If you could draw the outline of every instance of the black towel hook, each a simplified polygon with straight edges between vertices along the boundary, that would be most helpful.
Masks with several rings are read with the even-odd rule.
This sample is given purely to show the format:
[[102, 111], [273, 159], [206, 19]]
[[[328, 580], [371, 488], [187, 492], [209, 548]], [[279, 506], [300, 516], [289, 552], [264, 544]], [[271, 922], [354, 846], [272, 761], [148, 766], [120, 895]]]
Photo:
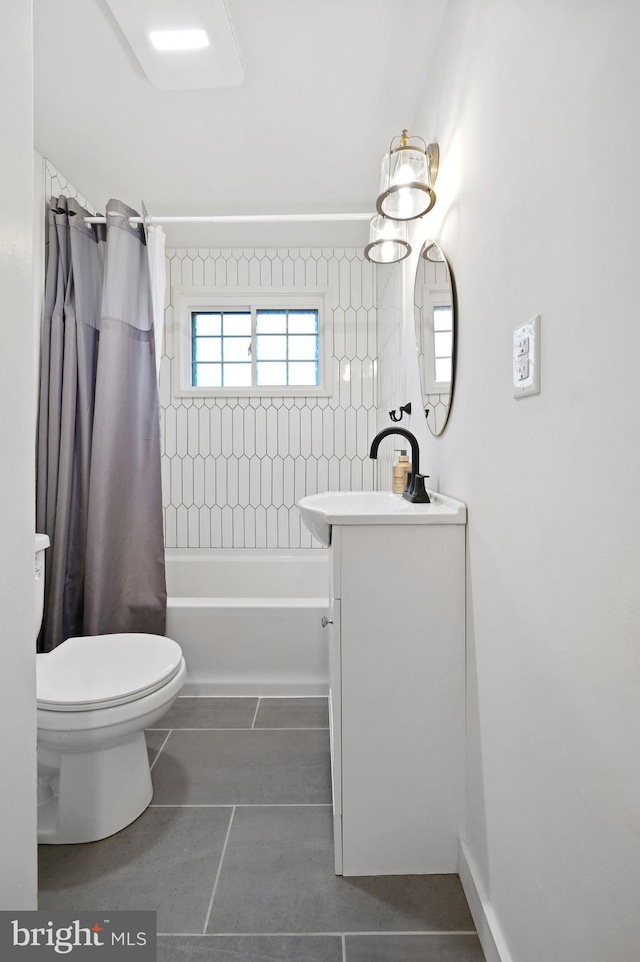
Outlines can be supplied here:
[[399, 407], [399, 416], [396, 409], [389, 412], [390, 419], [394, 422], [398, 422], [402, 420], [404, 412], [405, 413], [410, 416], [411, 412], [411, 401]]

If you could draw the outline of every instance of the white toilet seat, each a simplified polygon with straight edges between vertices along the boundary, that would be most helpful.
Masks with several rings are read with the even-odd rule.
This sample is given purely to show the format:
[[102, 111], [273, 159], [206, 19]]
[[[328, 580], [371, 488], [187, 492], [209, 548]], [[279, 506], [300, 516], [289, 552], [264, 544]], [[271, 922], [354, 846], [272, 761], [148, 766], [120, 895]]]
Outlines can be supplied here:
[[[85, 712], [122, 705], [138, 700], [167, 685], [181, 671], [182, 653], [179, 644], [162, 636], [139, 633], [122, 633], [68, 639], [50, 653], [37, 659], [37, 705], [40, 710], [59, 712]], [[121, 670], [124, 663], [126, 671]]]

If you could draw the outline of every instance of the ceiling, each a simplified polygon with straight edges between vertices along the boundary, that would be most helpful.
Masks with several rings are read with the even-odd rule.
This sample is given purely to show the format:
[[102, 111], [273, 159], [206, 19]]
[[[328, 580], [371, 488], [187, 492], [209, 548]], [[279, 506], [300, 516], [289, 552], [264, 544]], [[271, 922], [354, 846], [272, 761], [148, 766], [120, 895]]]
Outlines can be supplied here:
[[[448, 0], [226, 0], [244, 68], [244, 80], [237, 86], [216, 89], [170, 90], [156, 88], [147, 78], [105, 0], [34, 0], [35, 146], [99, 209], [114, 195], [138, 208], [142, 199], [151, 214], [206, 214], [348, 212], [373, 210], [378, 189], [379, 164], [392, 136], [411, 124], [423, 94], [424, 79]], [[367, 226], [359, 224], [181, 226], [166, 228], [169, 246], [340, 246], [366, 243]], [[414, 131], [430, 139], [436, 131]], [[173, 0], [178, 14], [181, 0]]]

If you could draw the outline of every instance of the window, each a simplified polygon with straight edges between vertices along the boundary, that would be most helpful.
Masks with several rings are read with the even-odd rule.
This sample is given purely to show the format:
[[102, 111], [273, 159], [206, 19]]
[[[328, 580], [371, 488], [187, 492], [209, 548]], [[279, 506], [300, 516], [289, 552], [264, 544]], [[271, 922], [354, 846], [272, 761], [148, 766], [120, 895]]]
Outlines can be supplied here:
[[447, 304], [433, 305], [434, 368], [435, 382], [450, 382], [452, 378], [452, 344], [453, 314], [451, 305]]
[[329, 395], [323, 380], [325, 361], [331, 352], [323, 325], [324, 292], [297, 294], [289, 292], [260, 292], [251, 304], [250, 298], [236, 293], [198, 293], [189, 288], [174, 291], [181, 322], [180, 355], [181, 380], [178, 395], [208, 395]]
[[419, 360], [424, 394], [442, 394], [450, 391], [453, 369], [453, 310], [451, 293], [448, 288], [435, 288], [425, 285], [422, 294], [422, 304], [421, 353], [419, 350]]
[[317, 310], [257, 309], [254, 318], [250, 312], [234, 311], [191, 311], [192, 387], [293, 387], [317, 387], [319, 383], [319, 327]]

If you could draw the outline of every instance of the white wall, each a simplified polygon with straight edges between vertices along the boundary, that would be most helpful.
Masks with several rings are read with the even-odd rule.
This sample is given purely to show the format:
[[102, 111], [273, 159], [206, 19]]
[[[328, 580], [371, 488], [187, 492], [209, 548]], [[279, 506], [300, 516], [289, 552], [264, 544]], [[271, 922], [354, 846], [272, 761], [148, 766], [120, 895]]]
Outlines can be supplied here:
[[[167, 271], [168, 279], [165, 342], [160, 378], [163, 488], [166, 547], [280, 548], [321, 547], [303, 526], [296, 503], [304, 495], [327, 490], [371, 490], [375, 468], [367, 453], [376, 429], [376, 320], [373, 266], [364, 259], [362, 249], [335, 248], [221, 249], [188, 248], [168, 251]], [[177, 352], [179, 319], [174, 307], [174, 287], [223, 288], [258, 296], [264, 289], [290, 291], [327, 290], [325, 323], [330, 326], [329, 397], [201, 398], [175, 397], [179, 379]]]
[[[451, 262], [458, 288], [459, 362], [451, 420], [442, 438], [434, 439], [416, 417], [425, 470], [439, 473], [441, 490], [468, 503], [468, 769], [467, 840], [481, 883], [513, 960], [527, 962], [631, 962], [640, 952], [640, 547], [639, 260], [640, 6], [628, 0], [454, 0], [414, 130], [441, 145], [441, 168], [435, 212], [414, 230], [415, 240], [438, 237]], [[541, 394], [515, 401], [511, 389], [511, 331], [538, 313], [542, 316]], [[409, 356], [408, 387], [418, 407], [414, 359]], [[411, 277], [406, 269], [406, 304], [410, 303]]]
[[36, 845], [36, 728], [35, 703], [34, 582], [34, 527], [35, 359], [32, 280], [33, 175], [32, 41], [30, 0], [0, 0], [0, 128], [4, 134], [0, 157], [0, 273], [2, 344], [0, 355], [0, 446], [3, 468], [0, 474], [0, 587], [2, 682], [0, 709], [0, 909], [32, 909], [36, 907], [37, 878]]

